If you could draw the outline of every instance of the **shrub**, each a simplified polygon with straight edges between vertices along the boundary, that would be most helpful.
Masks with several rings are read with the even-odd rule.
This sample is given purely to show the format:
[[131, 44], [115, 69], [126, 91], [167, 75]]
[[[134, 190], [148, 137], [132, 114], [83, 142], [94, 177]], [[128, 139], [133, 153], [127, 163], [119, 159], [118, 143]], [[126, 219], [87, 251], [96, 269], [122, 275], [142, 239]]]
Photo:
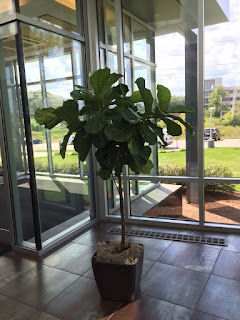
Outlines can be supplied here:
[[[160, 165], [159, 168], [159, 175], [166, 176], [186, 176], [186, 169], [185, 165], [173, 164], [175, 165], [169, 164], [167, 165]], [[233, 175], [231, 171], [227, 167], [219, 165], [211, 165], [206, 167], [205, 166], [204, 175], [207, 177], [232, 177]], [[235, 186], [231, 184], [206, 183], [204, 187], [205, 191], [219, 191], [217, 190], [228, 192], [234, 192], [235, 190]], [[182, 183], [183, 187], [186, 183]]]

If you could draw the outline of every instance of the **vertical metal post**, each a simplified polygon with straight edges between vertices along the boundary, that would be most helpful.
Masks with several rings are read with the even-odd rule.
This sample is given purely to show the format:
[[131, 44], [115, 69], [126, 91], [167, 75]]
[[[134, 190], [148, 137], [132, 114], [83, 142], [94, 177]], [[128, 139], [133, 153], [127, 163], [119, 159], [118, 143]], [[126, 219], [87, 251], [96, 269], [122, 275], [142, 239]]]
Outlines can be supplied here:
[[[43, 107], [46, 108], [48, 107], [47, 96], [46, 82], [45, 75], [44, 64], [43, 57], [44, 56], [40, 55], [39, 60], [40, 77], [41, 81], [41, 85], [43, 102]], [[51, 144], [51, 138], [50, 131], [49, 129], [45, 129], [46, 144], [47, 148], [48, 162], [48, 167], [50, 175], [52, 175], [54, 174], [53, 163], [52, 151]]]
[[199, 184], [198, 182], [199, 205], [199, 223], [202, 227], [204, 223], [204, 164], [204, 0], [198, 0], [198, 69], [198, 128], [198, 155], [199, 159], [198, 168]]
[[[98, 69], [100, 65], [99, 52], [98, 30], [97, 19], [97, 7], [96, 0], [83, 0], [83, 12], [84, 12], [83, 16], [86, 17], [84, 25], [85, 32], [86, 38], [86, 51], [88, 71], [94, 71]], [[108, 210], [107, 195], [107, 191], [106, 182], [101, 179], [100, 177], [96, 176], [96, 172], [99, 168], [98, 164], [95, 157], [93, 159], [93, 169], [94, 177], [96, 177], [94, 191], [95, 189], [95, 200], [96, 204], [97, 216], [99, 216], [101, 220], [105, 220]], [[96, 151], [93, 148], [92, 152]]]
[[17, 55], [19, 68], [20, 82], [22, 103], [24, 122], [26, 138], [26, 142], [28, 155], [28, 161], [30, 180], [30, 187], [32, 204], [33, 214], [33, 219], [35, 238], [36, 248], [39, 252], [42, 248], [41, 233], [41, 229], [39, 212], [36, 181], [33, 150], [30, 119], [28, 100], [26, 82], [26, 78], [24, 60], [24, 54], [22, 40], [21, 26], [19, 21], [17, 21], [16, 47], [17, 51]]
[[[120, 0], [114, 0], [115, 6], [116, 31], [117, 45], [117, 54], [118, 68], [118, 72], [123, 75], [125, 70], [124, 65], [124, 54], [123, 37], [123, 33], [122, 12], [122, 1]], [[125, 218], [126, 222], [129, 217], [130, 213], [130, 199], [129, 180], [127, 179], [128, 171], [128, 166], [124, 166], [123, 171], [123, 178], [124, 200], [124, 208]], [[124, 82], [124, 79], [120, 79], [120, 81]]]

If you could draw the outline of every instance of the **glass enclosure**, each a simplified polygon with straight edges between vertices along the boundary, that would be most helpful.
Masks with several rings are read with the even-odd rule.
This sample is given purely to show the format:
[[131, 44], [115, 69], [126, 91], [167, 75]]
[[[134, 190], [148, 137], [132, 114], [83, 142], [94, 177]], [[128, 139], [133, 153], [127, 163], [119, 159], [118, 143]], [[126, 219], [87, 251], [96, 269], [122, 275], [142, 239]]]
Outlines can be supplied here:
[[[125, 189], [124, 200], [130, 206], [125, 213], [127, 222], [153, 221], [157, 224], [176, 224], [197, 226], [203, 228], [217, 225], [239, 225], [239, 211], [240, 173], [238, 169], [238, 159], [240, 155], [240, 120], [239, 37], [238, 33], [239, 27], [238, 14], [240, 6], [237, 0], [188, 1], [180, 0], [165, 1], [153, 0], [142, 0], [140, 5], [136, 0], [98, 0], [92, 2], [84, 0], [3, 0], [0, 5], [0, 108], [2, 120], [4, 149], [10, 193], [12, 215], [15, 227], [15, 244], [23, 247], [34, 248], [40, 241], [44, 248], [92, 221], [97, 221], [95, 199], [99, 200], [98, 206], [100, 214], [114, 220], [119, 214], [119, 199], [114, 175], [105, 183], [96, 181], [94, 174], [97, 164], [92, 151], [85, 162], [81, 162], [72, 144], [74, 134], [69, 138], [66, 159], [62, 160], [59, 153], [62, 140], [67, 131], [66, 124], [60, 124], [50, 131], [37, 124], [33, 116], [37, 108], [58, 107], [69, 97], [75, 85], [88, 85], [87, 73], [99, 67], [109, 67], [112, 72], [124, 72], [124, 82], [129, 86], [128, 96], [138, 89], [135, 82], [138, 77], [144, 78], [155, 99], [157, 83], [168, 87], [171, 92], [170, 108], [179, 105], [191, 106], [195, 113], [180, 116], [192, 125], [194, 132], [193, 137], [182, 128], [182, 134], [178, 137], [171, 136], [162, 122], [166, 148], [159, 141], [153, 146], [151, 159], [154, 165], [150, 175], [137, 176], [126, 167], [123, 176]], [[3, 197], [3, 179], [0, 172], [0, 197]], [[11, 16], [16, 10], [20, 13], [15, 21]], [[0, 155], [0, 168], [4, 165]]]

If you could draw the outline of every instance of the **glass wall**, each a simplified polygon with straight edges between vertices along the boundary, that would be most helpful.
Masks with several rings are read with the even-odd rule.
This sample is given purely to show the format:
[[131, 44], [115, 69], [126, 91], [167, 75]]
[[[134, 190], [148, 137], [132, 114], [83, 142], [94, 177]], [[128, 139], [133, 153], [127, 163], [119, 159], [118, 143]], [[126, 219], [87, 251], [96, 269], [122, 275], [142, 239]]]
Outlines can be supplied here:
[[38, 107], [42, 108], [51, 107], [55, 108], [61, 106], [65, 100], [71, 99], [70, 93], [74, 88], [74, 84], [84, 85], [85, 72], [83, 66], [84, 48], [84, 44], [66, 37], [28, 25], [22, 23], [22, 29], [26, 76], [31, 125], [33, 140], [34, 157], [42, 233], [42, 237], [43, 241], [48, 239], [69, 228], [79, 223], [88, 221], [94, 216], [92, 184], [90, 157], [83, 164], [79, 159], [78, 154], [74, 151], [73, 142], [74, 136], [70, 137], [65, 160], [62, 159], [60, 153], [60, 145], [64, 136], [68, 130], [66, 124], [60, 124], [50, 131], [37, 124], [34, 118], [35, 111]]
[[16, 223], [16, 243], [25, 246], [31, 246], [34, 238], [33, 218], [32, 209], [32, 201], [29, 180], [29, 175], [24, 124], [23, 117], [23, 111], [20, 96], [20, 89], [16, 47], [15, 34], [17, 33], [16, 24], [14, 23], [1, 27], [1, 33], [3, 36], [0, 43], [1, 92], [1, 108], [3, 123], [3, 129], [5, 130], [6, 140], [7, 159], [9, 163], [10, 172], [12, 183], [12, 197], [13, 201], [12, 206]]
[[[169, 135], [164, 123], [159, 123], [163, 128], [164, 138], [168, 145], [164, 149], [160, 142], [153, 149], [153, 158], [155, 162], [155, 169], [153, 173], [162, 176], [198, 176], [197, 135], [197, 36], [198, 32], [197, 7], [197, 1], [192, 2], [191, 11], [182, 4], [172, 2], [165, 6], [161, 2], [149, 1], [138, 7], [135, 2], [122, 0], [123, 10], [122, 16], [124, 36], [124, 49], [125, 55], [131, 61], [133, 73], [132, 77], [133, 82], [139, 77], [144, 77], [147, 86], [156, 97], [156, 85], [160, 84], [169, 88], [171, 92], [170, 108], [182, 104], [190, 105], [196, 110], [195, 114], [187, 119], [193, 125], [196, 136], [192, 137], [186, 134], [184, 128], [181, 136], [176, 138]], [[131, 215], [135, 216], [189, 220], [199, 220], [197, 183], [177, 183], [165, 181], [161, 183], [159, 177], [159, 182], [149, 184], [149, 180], [131, 181], [131, 195], [135, 195], [131, 202]], [[175, 213], [170, 210], [176, 205], [178, 209]], [[137, 90], [135, 83], [132, 90]], [[136, 190], [140, 197], [136, 197]], [[185, 120], [185, 114], [181, 118]]]
[[[60, 146], [67, 129], [66, 124], [60, 124], [51, 131], [45, 129], [36, 122], [34, 115], [37, 108], [58, 107], [66, 100], [71, 99], [70, 94], [76, 85], [86, 85], [86, 78], [87, 72], [86, 63], [85, 42], [75, 39], [81, 39], [78, 34], [84, 35], [80, 28], [83, 24], [82, 13], [80, 9], [81, 1], [48, 1], [45, 6], [43, 1], [19, 1], [21, 13], [34, 19], [38, 19], [45, 23], [44, 29], [25, 23], [11, 23], [0, 27], [0, 38], [1, 87], [2, 103], [0, 107], [3, 114], [3, 124], [6, 136], [7, 159], [9, 163], [11, 182], [11, 191], [13, 195], [12, 211], [16, 227], [16, 244], [22, 246], [35, 247], [35, 231], [40, 225], [42, 245], [46, 246], [75, 230], [95, 218], [95, 210], [94, 203], [95, 191], [93, 187], [92, 166], [92, 158], [91, 153], [85, 162], [81, 162], [73, 147], [74, 134], [70, 137], [67, 149], [65, 160], [60, 157]], [[31, 135], [26, 138], [27, 114], [29, 110]], [[40, 216], [40, 224], [34, 228], [34, 216]], [[31, 148], [33, 152], [34, 168], [29, 165], [31, 157]], [[38, 193], [34, 194], [34, 177]], [[57, 28], [63, 29], [58, 32], [52, 32]], [[25, 76], [20, 81], [20, 74]], [[22, 32], [16, 37], [20, 28]], [[25, 64], [18, 65], [19, 60]], [[24, 99], [24, 109], [22, 105], [22, 99]], [[76, 9], [79, 13], [76, 19]], [[32, 146], [28, 145], [32, 139]]]
[[[204, 100], [204, 143], [205, 177], [217, 177], [240, 178], [240, 173], [239, 168], [240, 146], [240, 58], [239, 50], [240, 44], [240, 36], [238, 30], [240, 25], [238, 13], [240, 9], [240, 5], [239, 1], [229, 0], [224, 8], [224, 16], [220, 22], [214, 14], [214, 8], [205, 7], [205, 61]], [[212, 184], [211, 188], [207, 188], [205, 198], [205, 221], [222, 223], [239, 224], [239, 211], [240, 207], [238, 199], [240, 194], [240, 184], [234, 184], [228, 185], [219, 183], [217, 184]]]

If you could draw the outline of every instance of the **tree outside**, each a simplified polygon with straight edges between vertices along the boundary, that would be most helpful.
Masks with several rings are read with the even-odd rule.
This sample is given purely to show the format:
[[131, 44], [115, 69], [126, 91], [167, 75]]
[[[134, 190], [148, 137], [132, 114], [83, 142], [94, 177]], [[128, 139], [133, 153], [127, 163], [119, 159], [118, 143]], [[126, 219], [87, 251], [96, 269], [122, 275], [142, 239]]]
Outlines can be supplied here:
[[227, 105], [222, 102], [223, 98], [229, 94], [225, 91], [224, 92], [224, 88], [221, 84], [220, 86], [215, 87], [214, 91], [210, 94], [209, 99], [209, 108], [215, 108], [215, 110], [213, 112], [213, 116], [218, 117], [222, 116], [221, 115], [221, 111], [227, 110]]

